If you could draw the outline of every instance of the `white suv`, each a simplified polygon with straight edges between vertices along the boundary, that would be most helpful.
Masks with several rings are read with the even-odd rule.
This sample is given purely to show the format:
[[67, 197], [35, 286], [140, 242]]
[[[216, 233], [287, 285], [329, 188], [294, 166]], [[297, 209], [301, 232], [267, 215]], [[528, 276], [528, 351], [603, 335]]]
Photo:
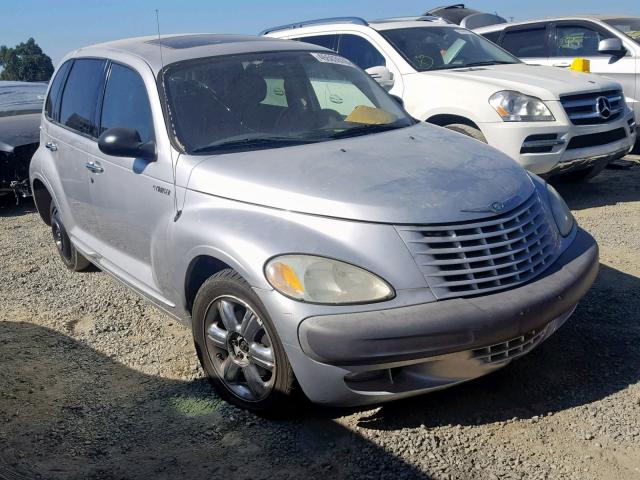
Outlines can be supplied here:
[[[620, 84], [602, 77], [546, 67], [528, 65], [471, 31], [433, 17], [397, 18], [368, 22], [355, 16], [311, 21], [267, 29], [262, 34], [274, 37], [298, 40], [331, 48], [364, 69], [393, 95], [401, 98], [407, 111], [416, 118], [452, 129], [484, 141], [508, 154], [527, 169], [538, 174], [570, 173], [575, 179], [595, 176], [611, 160], [626, 155], [634, 145], [636, 136], [634, 114], [625, 102]], [[335, 110], [350, 110], [357, 99], [350, 99], [346, 91], [336, 91], [331, 100]]]

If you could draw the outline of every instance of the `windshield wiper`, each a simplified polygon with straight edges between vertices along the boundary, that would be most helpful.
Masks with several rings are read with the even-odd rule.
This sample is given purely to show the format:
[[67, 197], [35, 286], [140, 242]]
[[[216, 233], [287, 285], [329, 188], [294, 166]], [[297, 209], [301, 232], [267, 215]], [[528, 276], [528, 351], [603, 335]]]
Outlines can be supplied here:
[[458, 68], [474, 67], [479, 66], [486, 66], [504, 64], [513, 64], [517, 62], [502, 61], [494, 60], [488, 60], [490, 61], [486, 61], [470, 62], [463, 66], [457, 67]]
[[312, 143], [314, 140], [298, 139], [290, 137], [274, 137], [250, 137], [231, 139], [215, 142], [211, 144], [194, 149], [191, 153], [200, 153], [211, 152], [219, 150], [229, 150], [239, 148], [253, 147], [282, 146], [303, 144], [306, 143]]
[[366, 134], [382, 132], [396, 129], [404, 127], [406, 125], [388, 124], [367, 124], [349, 128], [339, 131], [332, 134], [328, 135], [328, 138], [335, 139], [343, 138], [347, 138], [353, 136], [366, 135]]

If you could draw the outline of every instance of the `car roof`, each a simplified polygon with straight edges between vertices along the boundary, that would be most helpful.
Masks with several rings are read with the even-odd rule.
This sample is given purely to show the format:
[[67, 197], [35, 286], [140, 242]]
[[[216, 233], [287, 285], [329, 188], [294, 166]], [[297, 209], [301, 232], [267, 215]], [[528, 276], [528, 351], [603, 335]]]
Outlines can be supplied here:
[[436, 26], [443, 27], [441, 26], [461, 28], [457, 25], [453, 24], [449, 22], [432, 16], [431, 19], [424, 19], [418, 20], [414, 18], [409, 17], [405, 18], [395, 18], [375, 20], [369, 22], [369, 26], [374, 29], [379, 31], [406, 28], [424, 27], [427, 28]]
[[147, 62], [156, 75], [163, 66], [180, 61], [206, 57], [259, 52], [302, 50], [327, 50], [322, 47], [286, 40], [255, 36], [243, 35], [198, 33], [196, 34], [178, 34], [130, 38], [102, 43], [81, 48], [67, 55], [65, 59], [81, 57], [102, 57], [109, 58], [110, 53], [116, 52], [140, 58]]
[[474, 29], [479, 32], [488, 32], [497, 30], [501, 30], [508, 27], [515, 26], [525, 25], [534, 23], [554, 21], [585, 20], [598, 20], [603, 21], [612, 19], [629, 18], [638, 18], [631, 15], [625, 14], [577, 14], [579, 15], [562, 16], [546, 17], [515, 22], [492, 25], [485, 27]]

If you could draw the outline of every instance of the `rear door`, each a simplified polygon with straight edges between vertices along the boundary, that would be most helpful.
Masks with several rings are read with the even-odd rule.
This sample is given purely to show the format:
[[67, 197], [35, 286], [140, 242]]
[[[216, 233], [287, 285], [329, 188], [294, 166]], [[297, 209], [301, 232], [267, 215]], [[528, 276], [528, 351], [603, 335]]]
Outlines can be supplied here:
[[87, 254], [92, 251], [97, 233], [97, 226], [91, 205], [90, 180], [86, 166], [91, 154], [97, 147], [97, 133], [96, 110], [98, 99], [103, 87], [106, 61], [102, 59], [90, 58], [80, 58], [74, 60], [70, 67], [61, 96], [59, 110], [48, 126], [46, 142], [50, 144], [48, 149], [55, 152], [55, 161], [63, 197], [58, 199], [66, 229], [74, 242]]
[[547, 21], [533, 24], [522, 25], [506, 28], [500, 38], [500, 46], [506, 50], [527, 63], [546, 65], [550, 65], [549, 52], [549, 47], [550, 25]]

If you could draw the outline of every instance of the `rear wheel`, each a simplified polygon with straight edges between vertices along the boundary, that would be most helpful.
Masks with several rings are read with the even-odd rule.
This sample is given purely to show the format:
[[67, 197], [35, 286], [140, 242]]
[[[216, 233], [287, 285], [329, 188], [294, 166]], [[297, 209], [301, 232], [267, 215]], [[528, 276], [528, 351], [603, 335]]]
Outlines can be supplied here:
[[210, 277], [199, 290], [194, 303], [192, 324], [194, 340], [199, 359], [211, 382], [220, 396], [229, 402], [249, 410], [271, 412], [290, 407], [294, 400], [295, 378], [279, 338], [270, 318], [259, 299], [244, 279], [235, 271], [226, 269]]
[[451, 124], [443, 126], [445, 128], [466, 135], [484, 143], [487, 143], [486, 139], [482, 133], [478, 128], [474, 127], [464, 124]]
[[67, 268], [74, 271], [82, 271], [89, 268], [91, 264], [84, 256], [77, 251], [70, 239], [67, 233], [61, 218], [59, 210], [56, 204], [52, 200], [50, 207], [51, 228], [53, 239], [60, 257]]

